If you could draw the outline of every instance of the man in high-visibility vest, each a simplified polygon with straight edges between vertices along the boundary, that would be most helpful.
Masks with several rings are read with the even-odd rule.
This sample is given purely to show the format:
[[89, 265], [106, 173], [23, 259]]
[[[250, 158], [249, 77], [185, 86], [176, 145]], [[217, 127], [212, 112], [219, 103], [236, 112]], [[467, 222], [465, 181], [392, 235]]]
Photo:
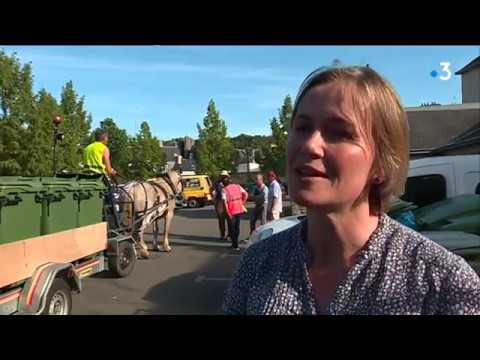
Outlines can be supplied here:
[[106, 195], [105, 200], [106, 203], [111, 209], [116, 226], [119, 227], [121, 223], [115, 198], [115, 193], [112, 187], [112, 181], [115, 182], [113, 178], [117, 173], [111, 165], [110, 156], [110, 152], [107, 146], [108, 140], [108, 133], [100, 129], [95, 132], [95, 139], [96, 141], [87, 146], [84, 150], [83, 162], [86, 170], [96, 173], [104, 175], [104, 183], [108, 186], [109, 190]]
[[87, 170], [98, 173], [107, 175], [109, 177], [115, 176], [117, 173], [111, 165], [110, 156], [110, 152], [107, 146], [108, 140], [108, 132], [101, 130], [97, 130], [95, 134], [95, 139], [96, 141], [87, 146], [84, 151], [84, 166]]

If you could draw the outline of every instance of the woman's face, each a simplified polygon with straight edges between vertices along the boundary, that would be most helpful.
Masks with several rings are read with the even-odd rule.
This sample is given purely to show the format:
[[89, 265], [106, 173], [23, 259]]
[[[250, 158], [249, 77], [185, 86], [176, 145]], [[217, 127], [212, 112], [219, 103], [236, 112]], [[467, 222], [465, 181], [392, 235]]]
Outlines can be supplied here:
[[299, 104], [288, 138], [288, 173], [291, 197], [293, 201], [303, 206], [312, 207], [326, 207], [332, 210], [352, 205], [364, 192], [369, 175], [373, 160], [372, 152], [367, 143], [361, 136], [355, 124], [363, 120], [355, 117], [349, 95], [346, 99], [342, 94], [340, 87], [335, 82], [312, 87], [303, 97]]

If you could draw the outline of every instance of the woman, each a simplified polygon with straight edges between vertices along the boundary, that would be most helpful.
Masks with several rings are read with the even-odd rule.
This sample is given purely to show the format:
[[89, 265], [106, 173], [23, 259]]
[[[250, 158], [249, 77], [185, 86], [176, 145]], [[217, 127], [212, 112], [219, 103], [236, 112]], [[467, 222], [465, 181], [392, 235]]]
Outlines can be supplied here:
[[318, 70], [309, 75], [302, 85], [295, 101], [288, 141], [288, 168], [289, 192], [293, 201], [307, 208], [307, 218], [302, 223], [256, 244], [247, 249], [225, 298], [224, 309], [227, 314], [480, 314], [480, 279], [465, 261], [411, 229], [400, 224], [385, 214], [392, 198], [402, 193], [408, 169], [408, 127], [406, 115], [394, 90], [381, 76], [367, 66]]

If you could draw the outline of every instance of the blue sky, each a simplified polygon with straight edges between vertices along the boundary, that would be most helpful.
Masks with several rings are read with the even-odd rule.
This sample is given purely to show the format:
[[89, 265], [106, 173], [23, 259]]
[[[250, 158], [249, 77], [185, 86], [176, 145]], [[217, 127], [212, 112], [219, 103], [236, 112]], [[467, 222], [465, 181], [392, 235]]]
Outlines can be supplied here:
[[440, 62], [447, 61], [451, 63], [452, 74], [480, 55], [480, 46], [108, 46], [0, 46], [8, 53], [16, 52], [22, 62], [32, 62], [35, 90], [45, 88], [58, 98], [65, 81], [72, 80], [79, 95], [84, 95], [87, 110], [92, 113], [95, 126], [106, 117], [111, 117], [131, 134], [137, 131], [142, 120], [148, 121], [154, 134], [163, 140], [186, 135], [197, 138], [196, 124], [202, 122], [209, 100], [214, 99], [223, 119], [227, 122], [229, 135], [235, 136], [241, 133], [254, 134], [269, 134], [269, 120], [276, 115], [287, 93], [294, 97], [303, 78], [316, 67], [331, 64], [333, 59], [340, 59], [345, 65], [362, 65], [369, 64], [393, 83], [405, 106], [417, 106], [424, 102], [436, 101], [442, 104], [461, 103], [461, 85], [460, 76], [454, 75], [446, 82], [432, 77], [430, 73], [435, 70], [442, 74]]

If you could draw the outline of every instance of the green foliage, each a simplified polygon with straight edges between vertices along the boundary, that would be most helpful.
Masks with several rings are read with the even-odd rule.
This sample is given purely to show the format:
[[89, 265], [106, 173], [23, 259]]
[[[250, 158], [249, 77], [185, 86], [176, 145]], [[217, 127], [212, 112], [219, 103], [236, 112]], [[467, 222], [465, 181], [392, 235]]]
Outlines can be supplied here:
[[68, 81], [62, 89], [60, 107], [64, 120], [63, 124], [59, 128], [65, 133], [65, 139], [60, 145], [57, 153], [58, 159], [58, 170], [66, 169], [72, 171], [79, 170], [83, 155], [83, 149], [89, 138], [89, 132], [91, 125], [91, 116], [87, 115], [87, 112], [84, 108], [84, 97], [79, 98], [73, 86], [72, 81]]
[[166, 157], [160, 146], [160, 142], [158, 138], [154, 137], [147, 122], [143, 122], [140, 127], [140, 131], [135, 138], [131, 138], [128, 145], [130, 154], [131, 154], [130, 167], [127, 164], [126, 176], [136, 179], [146, 179], [154, 177], [161, 173], [166, 165]]
[[0, 50], [0, 175], [15, 175], [21, 172], [24, 164], [22, 163], [25, 158], [25, 149], [26, 141], [25, 136], [26, 130], [33, 115], [33, 104], [34, 100], [32, 92], [32, 84], [33, 80], [30, 64], [21, 65], [19, 60], [15, 54], [9, 56]]
[[[108, 133], [109, 137], [108, 147], [110, 151], [110, 159], [113, 167], [123, 176], [127, 176], [129, 169], [128, 165], [132, 160], [132, 149], [130, 145], [130, 139], [125, 129], [120, 129], [112, 118], [105, 118], [100, 124], [99, 128], [104, 130]], [[95, 141], [95, 136], [94, 131], [92, 131], [89, 143]]]
[[203, 127], [197, 124], [199, 136], [196, 146], [196, 150], [197, 168], [199, 173], [206, 174], [215, 179], [222, 170], [226, 170], [230, 171], [234, 168], [233, 159], [233, 145], [231, 141], [227, 136], [227, 129], [225, 121], [221, 119], [219, 111], [217, 111], [214, 101], [210, 100], [207, 110], [207, 114], [203, 120]]
[[[77, 94], [72, 81], [67, 82], [61, 92], [60, 103], [44, 88], [36, 96], [33, 92], [33, 76], [30, 64], [22, 65], [16, 54], [8, 55], [0, 49], [0, 175], [35, 176], [51, 176], [53, 171], [53, 142], [54, 126], [52, 121], [55, 116], [63, 116], [64, 122], [58, 128], [64, 135], [64, 140], [57, 143], [57, 170], [65, 169], [72, 171], [80, 170], [84, 147], [95, 139], [90, 130], [93, 118], [84, 107], [84, 98]], [[109, 133], [109, 146], [112, 164], [122, 175], [132, 178], [150, 178], [163, 171], [166, 161], [165, 155], [161, 149], [159, 140], [153, 136], [147, 123], [142, 123], [140, 131], [136, 136], [130, 137], [125, 130], [119, 128], [111, 118], [106, 118], [100, 123], [100, 127]]]
[[270, 122], [272, 132], [270, 144], [263, 144], [262, 151], [264, 157], [260, 163], [262, 170], [266, 171], [271, 170], [275, 171], [280, 176], [286, 176], [287, 158], [287, 146], [288, 132], [290, 127], [290, 123], [293, 111], [292, 101], [290, 96], [286, 96], [282, 106], [279, 110], [278, 119], [275, 116]]
[[31, 119], [26, 136], [27, 141], [25, 165], [23, 175], [30, 176], [49, 176], [53, 175], [53, 140], [54, 126], [52, 122], [53, 117], [60, 113], [60, 108], [55, 98], [43, 88], [37, 95], [35, 105], [35, 114]]

